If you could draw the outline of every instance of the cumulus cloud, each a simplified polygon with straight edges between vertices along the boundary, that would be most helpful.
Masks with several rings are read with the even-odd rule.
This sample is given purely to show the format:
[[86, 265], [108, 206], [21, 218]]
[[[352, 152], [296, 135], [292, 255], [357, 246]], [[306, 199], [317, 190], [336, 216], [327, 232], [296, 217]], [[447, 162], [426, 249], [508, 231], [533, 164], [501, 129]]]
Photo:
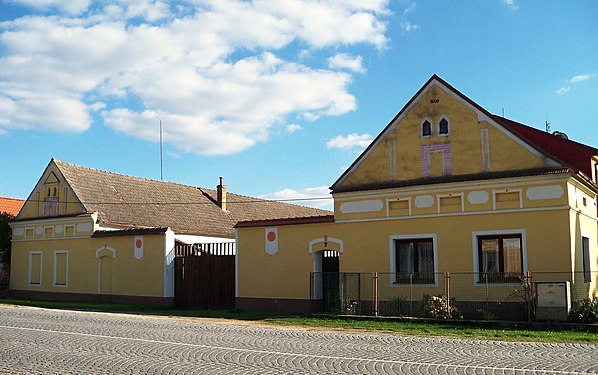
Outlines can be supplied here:
[[411, 22], [407, 19], [407, 16], [414, 12], [417, 6], [415, 2], [413, 2], [410, 4], [404, 9], [402, 18], [400, 24], [402, 29], [407, 32], [415, 31], [419, 29], [419, 25], [415, 24]]
[[330, 190], [328, 186], [319, 186], [317, 187], [313, 187], [297, 190], [289, 188], [261, 196], [259, 198], [274, 200], [282, 200], [290, 203], [328, 210], [332, 210], [333, 201], [330, 194]]
[[355, 72], [360, 73], [364, 73], [365, 69], [362, 65], [362, 56], [354, 56], [344, 53], [340, 53], [327, 59], [329, 68], [334, 69], [346, 69]]
[[292, 134], [303, 129], [301, 125], [297, 124], [288, 124], [285, 129], [286, 133], [291, 134]]
[[274, 2], [230, 0], [199, 0], [186, 4], [173, 5], [166, 1], [150, 0], [75, 1], [63, 2], [55, 0], [17, 0], [18, 3], [53, 13], [0, 22], [0, 128], [80, 132], [92, 126], [91, 112], [99, 113], [105, 124], [118, 132], [149, 141], [158, 141], [156, 125], [160, 119], [164, 124], [164, 140], [185, 151], [201, 154], [229, 154], [241, 151], [269, 138], [274, 127], [282, 125], [290, 134], [301, 127], [291, 121], [299, 119], [312, 121], [324, 116], [340, 115], [356, 109], [355, 97], [348, 91], [353, 73], [362, 71], [361, 58], [341, 51], [328, 62], [329, 68], [324, 70], [316, 59], [309, 59], [314, 65], [290, 58], [281, 51], [298, 46], [310, 50], [333, 48], [342, 51], [359, 44], [383, 50], [387, 42], [384, 18], [388, 13], [388, 0], [323, 2], [296, 0], [282, 0]]
[[340, 135], [329, 140], [326, 144], [327, 148], [349, 149], [356, 148], [364, 148], [368, 146], [373, 140], [370, 134], [359, 134], [353, 133], [345, 136]]

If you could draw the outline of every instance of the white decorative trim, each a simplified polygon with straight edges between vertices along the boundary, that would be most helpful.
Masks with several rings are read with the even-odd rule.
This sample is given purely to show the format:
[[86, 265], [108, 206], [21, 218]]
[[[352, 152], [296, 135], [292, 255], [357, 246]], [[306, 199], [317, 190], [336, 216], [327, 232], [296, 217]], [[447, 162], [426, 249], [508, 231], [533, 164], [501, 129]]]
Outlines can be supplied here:
[[164, 239], [164, 287], [163, 296], [168, 298], [170, 297], [174, 297], [175, 289], [175, 255], [175, 233], [170, 229], [165, 232]]
[[[434, 128], [434, 123], [430, 117], [427, 116], [420, 122], [419, 131], [420, 138], [425, 139], [427, 139], [432, 137], [435, 135]], [[423, 133], [423, 126], [426, 121], [430, 124], [430, 135], [424, 136]]]
[[522, 267], [522, 271], [525, 275], [528, 271], [527, 262], [526, 233], [526, 229], [515, 229], [509, 230], [505, 230], [473, 231], [472, 234], [473, 267], [473, 281], [474, 287], [498, 286], [513, 285], [512, 283], [479, 283], [476, 279], [480, 271], [479, 268], [478, 246], [477, 242], [478, 237], [482, 236], [505, 235], [521, 235]]
[[408, 203], [408, 215], [410, 216], [412, 215], [411, 198], [412, 197], [400, 197], [397, 199], [386, 199], [386, 216], [390, 218], [390, 203], [395, 202], [403, 201], [407, 201]]
[[517, 189], [492, 190], [493, 198], [493, 209], [497, 211], [496, 204], [497, 203], [496, 198], [497, 194], [510, 193], [518, 193], [519, 195], [519, 208], [522, 209], [523, 207], [523, 203], [522, 190], [523, 189], [519, 188]]
[[490, 172], [490, 144], [489, 133], [488, 129], [480, 129], [481, 152], [482, 161], [482, 172]]
[[365, 200], [367, 201], [362, 201], [346, 202], [341, 204], [339, 208], [341, 213], [345, 214], [354, 213], [375, 212], [379, 211], [383, 208], [383, 204], [382, 200]]
[[239, 229], [235, 227], [235, 248], [236, 246], [235, 257], [235, 297], [238, 298], [239, 296], [239, 281], [238, 283], [239, 277]]
[[[441, 205], [440, 203], [442, 198], [451, 198], [458, 197], [460, 198], [461, 206], [461, 211], [459, 212], [463, 213], [465, 211], [464, 206], [464, 193], [451, 193], [447, 194], [437, 194], [437, 213], [439, 214], [441, 213]], [[442, 207], [446, 207], [447, 206], [442, 206]]]
[[[447, 115], [443, 114], [442, 114], [438, 120], [437, 123], [437, 136], [440, 137], [446, 137], [450, 136], [451, 132], [451, 121]], [[448, 124], [447, 128], [448, 132], [443, 134], [440, 133], [440, 123], [442, 119], [445, 119], [448, 123]]]
[[427, 208], [432, 207], [434, 203], [434, 199], [432, 195], [420, 195], [415, 198], [415, 206], [418, 208]]
[[489, 193], [486, 191], [473, 191], [468, 193], [467, 198], [468, 202], [471, 204], [483, 204], [488, 202], [489, 198]]
[[[68, 268], [69, 270], [68, 261], [68, 251], [64, 250], [56, 250], [58, 251], [54, 251], [54, 271], [53, 286], [56, 287], [67, 288], [68, 286]], [[59, 254], [66, 254], [65, 261], [65, 284], [58, 284], [56, 283], [57, 275], [57, 255]]]
[[335, 220], [335, 223], [347, 223], [368, 222], [372, 222], [392, 220], [405, 220], [425, 218], [445, 217], [452, 216], [484, 215], [493, 214], [498, 214], [522, 212], [535, 212], [561, 210], [571, 210], [579, 213], [593, 220], [598, 220], [598, 218], [585, 215], [567, 204], [563, 206], [516, 209], [474, 211], [459, 212], [453, 213], [430, 214], [422, 215], [416, 215], [408, 217], [384, 217], [378, 218], [356, 219], [345, 219]]
[[391, 287], [405, 287], [405, 285], [393, 283], [393, 275], [397, 273], [396, 266], [396, 250], [394, 244], [394, 240], [426, 239], [431, 238], [433, 243], [434, 261], [434, 284], [413, 284], [409, 286], [418, 287], [429, 287], [433, 285], [437, 287], [438, 285], [438, 257], [437, 238], [437, 234], [433, 233], [432, 234], [394, 235], [389, 235], [390, 261], [390, 272], [391, 274], [389, 282]]
[[396, 139], [390, 137], [387, 141], [388, 154], [389, 162], [389, 177], [390, 181], [396, 181], [397, 177], [396, 160]]
[[114, 258], [115, 258], [115, 249], [111, 247], [105, 246], [102, 247], [97, 249], [96, 252], [96, 258], [99, 259], [100, 257], [99, 253], [103, 251], [107, 251], [111, 252], [111, 257]]
[[[339, 252], [343, 254], [344, 248], [344, 241], [336, 238], [330, 237], [326, 239], [323, 237], [319, 238], [317, 238], [310, 241], [308, 249], [310, 254], [314, 253], [313, 252], [313, 247], [315, 244], [327, 242], [330, 243], [334, 243], [339, 245]], [[316, 272], [318, 271], [313, 271]]]
[[93, 227], [91, 223], [80, 223], [76, 225], [76, 231], [79, 232], [87, 232], [92, 231]]
[[[43, 259], [43, 255], [42, 251], [30, 251], [29, 254], [29, 267], [28, 284], [29, 286], [40, 287], [41, 287], [43, 279], [42, 280]], [[37, 255], [38, 253], [40, 257], [39, 278], [39, 284], [33, 284], [32, 281], [32, 255]]]
[[564, 189], [558, 185], [554, 185], [550, 186], [545, 186], [531, 187], [527, 189], [526, 193], [526, 197], [530, 200], [558, 199], [562, 197], [564, 193]]

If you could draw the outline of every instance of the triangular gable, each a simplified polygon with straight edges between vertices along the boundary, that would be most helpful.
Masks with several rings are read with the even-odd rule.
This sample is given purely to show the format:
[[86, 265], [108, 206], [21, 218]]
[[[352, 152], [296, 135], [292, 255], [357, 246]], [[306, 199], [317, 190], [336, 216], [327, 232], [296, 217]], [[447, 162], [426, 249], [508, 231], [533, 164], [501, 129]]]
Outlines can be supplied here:
[[433, 75], [418, 91], [384, 129], [353, 163], [339, 178], [331, 187], [333, 191], [338, 190], [358, 169], [385, 140], [397, 130], [397, 126], [411, 111], [422, 99], [426, 95], [434, 88], [438, 88], [446, 93], [465, 107], [473, 112], [477, 117], [478, 122], [486, 122], [498, 130], [510, 139], [533, 155], [542, 160], [548, 165], [552, 167], [563, 167], [562, 163], [552, 156], [547, 154], [535, 144], [520, 136], [496, 120], [495, 116], [490, 113], [467, 97], [436, 75]]
[[[68, 196], [69, 213], [75, 214], [87, 212], [86, 208], [81, 202], [60, 170], [53, 157], [45, 169], [32, 191], [29, 195], [23, 207], [16, 218], [18, 220], [23, 219], [40, 218], [44, 217], [43, 208], [43, 202], [47, 195], [46, 190], [48, 185], [52, 185], [52, 189], [56, 188], [56, 194], [58, 198], [64, 197], [65, 188]], [[66, 202], [63, 198], [62, 203]], [[65, 215], [68, 213], [61, 213]], [[59, 204], [61, 203], [59, 199]]]

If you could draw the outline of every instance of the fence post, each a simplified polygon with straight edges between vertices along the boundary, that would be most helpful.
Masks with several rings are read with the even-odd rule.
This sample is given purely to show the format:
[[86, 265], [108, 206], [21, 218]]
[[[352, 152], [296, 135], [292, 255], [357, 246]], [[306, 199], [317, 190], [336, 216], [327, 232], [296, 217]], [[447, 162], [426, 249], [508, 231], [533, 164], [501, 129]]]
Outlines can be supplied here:
[[374, 316], [378, 316], [378, 274], [376, 271], [373, 276], [373, 314]]
[[451, 300], [451, 284], [450, 286], [451, 281], [450, 272], [446, 272], [445, 275], [445, 294], [447, 298], [447, 303], [450, 308]]
[[528, 322], [531, 322], [532, 318], [532, 278], [530, 270], [529, 272], [528, 270], [526, 279], [527, 295], [526, 297], [527, 301], [527, 314]]

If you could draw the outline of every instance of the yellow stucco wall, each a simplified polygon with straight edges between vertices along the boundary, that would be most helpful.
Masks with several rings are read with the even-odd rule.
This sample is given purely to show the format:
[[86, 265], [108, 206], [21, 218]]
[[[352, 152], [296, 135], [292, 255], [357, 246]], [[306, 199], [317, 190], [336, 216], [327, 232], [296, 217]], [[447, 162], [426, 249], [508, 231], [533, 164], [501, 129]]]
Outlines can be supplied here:
[[[545, 182], [531, 176], [525, 185], [522, 179], [491, 181], [503, 190], [518, 191], [521, 198], [517, 208], [496, 206], [492, 199], [492, 189], [485, 186], [462, 186], [463, 191], [488, 191], [490, 201], [483, 204], [483, 211], [468, 202], [463, 212], [455, 213], [448, 212], [406, 216], [386, 217], [386, 210], [378, 217], [372, 217], [371, 213], [358, 217], [338, 219], [334, 224], [278, 226], [279, 252], [271, 256], [265, 252], [265, 228], [238, 228], [238, 296], [249, 298], [277, 298], [310, 299], [309, 273], [314, 271], [314, 254], [309, 252], [309, 242], [326, 236], [343, 241], [343, 251], [340, 257], [340, 272], [380, 272], [381, 294], [390, 299], [401, 287], [390, 287], [391, 251], [391, 236], [429, 235], [436, 237], [437, 253], [437, 272], [451, 272], [455, 295], [459, 295], [459, 288], [470, 296], [480, 294], [480, 299], [485, 298], [481, 287], [476, 289], [473, 273], [477, 269], [474, 260], [476, 251], [475, 236], [488, 232], [508, 234], [522, 233], [526, 259], [524, 269], [531, 272], [562, 273], [545, 276], [554, 281], [571, 279], [566, 273], [579, 268], [576, 254], [580, 254], [579, 243], [572, 220], [577, 216], [569, 205], [569, 193], [574, 180], [560, 177]], [[595, 214], [582, 217], [579, 221], [580, 231], [591, 237], [593, 270], [598, 271], [597, 226]], [[417, 195], [432, 195], [437, 203], [437, 194], [448, 194], [428, 188], [414, 193], [405, 190], [400, 191], [414, 200]], [[491, 287], [497, 298], [505, 300], [515, 287]], [[443, 285], [440, 281], [438, 286], [431, 288], [419, 288], [418, 293], [443, 293]], [[385, 191], [369, 192], [368, 199], [384, 201]], [[322, 242], [311, 248], [314, 252], [322, 249]], [[596, 292], [596, 281], [587, 287]], [[326, 248], [338, 250], [338, 246], [332, 243]], [[557, 197], [558, 188], [562, 188], [562, 196]], [[542, 188], [528, 193], [533, 186]], [[351, 198], [351, 192], [340, 196]]]
[[[11, 271], [10, 288], [16, 290], [92, 294], [110, 294], [114, 295], [164, 297], [164, 250], [165, 240], [164, 235], [143, 235], [144, 253], [140, 260], [134, 257], [134, 244], [135, 236], [123, 236], [90, 238], [91, 232], [77, 232], [71, 238], [59, 233], [51, 236], [43, 236], [47, 233], [43, 231], [33, 239], [27, 239], [23, 236], [16, 236], [13, 242], [11, 261]], [[66, 252], [68, 261], [67, 268], [67, 285], [54, 285], [55, 254], [57, 252]], [[30, 284], [30, 253], [41, 253], [41, 282], [38, 286]], [[101, 276], [99, 255], [112, 254], [112, 248], [114, 256], [111, 260], [111, 272], [104, 272], [104, 286], [109, 286], [109, 290], [100, 290]], [[79, 218], [79, 222], [56, 221], [33, 228], [47, 228], [83, 224]], [[19, 223], [12, 229], [20, 234]], [[110, 266], [106, 264], [104, 271]]]
[[[529, 148], [517, 142], [498, 127], [486, 120], [479, 121], [478, 114], [457, 98], [455, 94], [446, 92], [438, 86], [432, 86], [391, 129], [381, 140], [352, 171], [341, 185], [345, 187], [357, 185], [387, 182], [391, 180], [401, 181], [422, 178], [422, 168], [421, 149], [425, 145], [450, 143], [452, 159], [452, 175], [463, 175], [483, 172], [482, 129], [488, 129], [488, 141], [486, 155], [489, 151], [489, 164], [486, 171], [492, 172], [546, 167], [548, 165], [545, 160]], [[450, 121], [450, 135], [438, 135], [438, 123], [443, 116]], [[432, 123], [434, 131], [431, 137], [421, 137], [421, 124], [426, 118]], [[389, 143], [386, 139], [392, 139], [396, 143]], [[438, 168], [431, 164], [431, 169]]]

